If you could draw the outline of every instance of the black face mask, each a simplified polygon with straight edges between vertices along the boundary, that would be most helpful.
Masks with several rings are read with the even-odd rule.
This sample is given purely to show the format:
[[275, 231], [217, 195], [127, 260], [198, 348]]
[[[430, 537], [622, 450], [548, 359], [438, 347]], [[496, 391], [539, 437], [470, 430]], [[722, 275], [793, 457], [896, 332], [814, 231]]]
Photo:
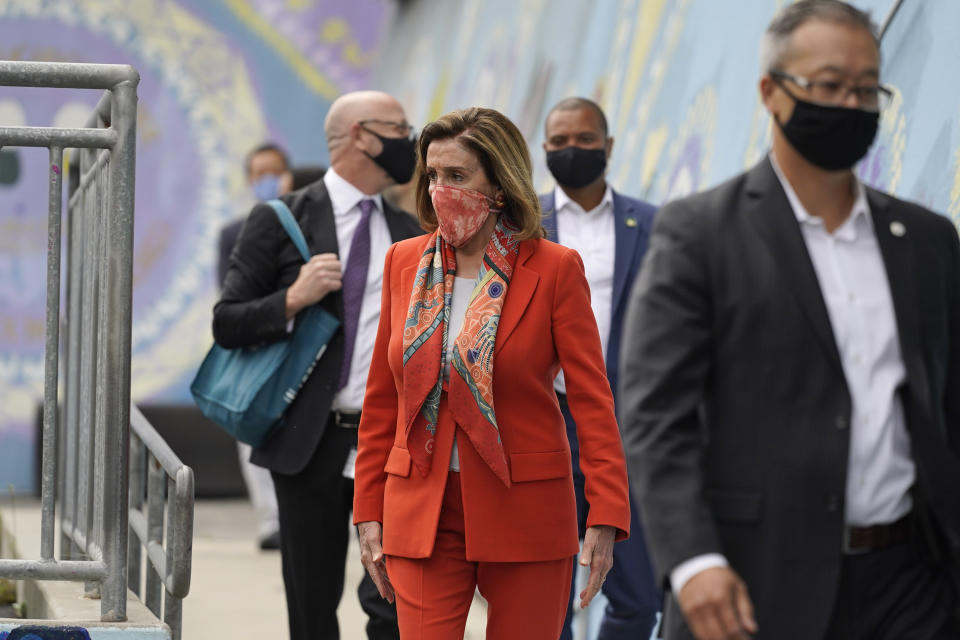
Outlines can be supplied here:
[[879, 112], [867, 111], [861, 109], [822, 105], [794, 98], [795, 106], [792, 115], [785, 124], [774, 118], [787, 140], [809, 163], [828, 171], [848, 170], [865, 155], [875, 138], [878, 126]]
[[410, 181], [414, 173], [416, 162], [416, 142], [413, 136], [405, 138], [389, 138], [381, 136], [371, 131], [367, 130], [371, 134], [376, 136], [382, 143], [382, 150], [376, 157], [367, 155], [377, 164], [398, 184], [404, 184]]
[[606, 149], [586, 149], [575, 146], [569, 146], [558, 150], [546, 151], [547, 166], [559, 185], [572, 188], [580, 188], [592, 183], [603, 174], [606, 167]]

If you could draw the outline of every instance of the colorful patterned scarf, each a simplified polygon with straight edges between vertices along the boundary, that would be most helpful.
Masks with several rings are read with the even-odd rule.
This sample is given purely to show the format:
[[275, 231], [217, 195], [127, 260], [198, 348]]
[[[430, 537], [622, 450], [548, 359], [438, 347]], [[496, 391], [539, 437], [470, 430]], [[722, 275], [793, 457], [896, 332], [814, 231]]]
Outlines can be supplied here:
[[[508, 468], [495, 415], [493, 396], [493, 354], [501, 311], [518, 253], [520, 243], [514, 238], [517, 231], [505, 216], [501, 215], [485, 251], [479, 276], [471, 297], [462, 329], [453, 348], [448, 394], [448, 405], [455, 421], [466, 434], [481, 457], [506, 486], [510, 486]], [[431, 467], [443, 381], [452, 291], [457, 268], [454, 249], [435, 231], [432, 243], [420, 258], [403, 335], [403, 375], [407, 442], [412, 460], [422, 475], [426, 476]]]

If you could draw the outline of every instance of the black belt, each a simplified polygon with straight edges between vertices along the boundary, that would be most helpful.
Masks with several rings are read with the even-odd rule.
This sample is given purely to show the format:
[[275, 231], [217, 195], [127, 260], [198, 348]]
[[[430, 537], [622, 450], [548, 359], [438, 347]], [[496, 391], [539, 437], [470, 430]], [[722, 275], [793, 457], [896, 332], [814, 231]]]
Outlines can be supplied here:
[[910, 532], [910, 514], [892, 523], [862, 527], [848, 527], [844, 528], [843, 551], [849, 553], [860, 553], [884, 549], [908, 541]]
[[353, 429], [357, 429], [360, 423], [361, 411], [349, 411], [335, 410], [330, 413], [329, 421], [339, 427]]

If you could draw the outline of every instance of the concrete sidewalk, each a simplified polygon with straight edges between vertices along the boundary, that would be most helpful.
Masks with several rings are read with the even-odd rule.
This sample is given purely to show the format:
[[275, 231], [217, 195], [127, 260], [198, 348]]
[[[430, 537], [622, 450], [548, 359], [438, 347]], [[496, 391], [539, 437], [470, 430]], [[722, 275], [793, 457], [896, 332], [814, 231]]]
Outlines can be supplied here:
[[[256, 519], [247, 500], [203, 500], [196, 504], [191, 590], [183, 605], [183, 636], [185, 640], [232, 638], [288, 638], [284, 594], [279, 552], [260, 552], [256, 544]], [[40, 501], [30, 498], [18, 498], [0, 503], [5, 518], [15, 529], [19, 550], [25, 558], [39, 558], [40, 538]], [[366, 617], [359, 605], [356, 592], [363, 571], [356, 542], [349, 546], [345, 592], [338, 610], [342, 639], [347, 640], [363, 640]], [[465, 635], [465, 640], [481, 640], [484, 636], [486, 609], [478, 595], [471, 610]]]

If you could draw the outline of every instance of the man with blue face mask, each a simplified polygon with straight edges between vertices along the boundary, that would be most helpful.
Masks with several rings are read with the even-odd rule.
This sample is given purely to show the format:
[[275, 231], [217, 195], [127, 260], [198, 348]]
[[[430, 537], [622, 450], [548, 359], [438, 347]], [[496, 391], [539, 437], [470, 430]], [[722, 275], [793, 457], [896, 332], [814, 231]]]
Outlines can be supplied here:
[[258, 201], [265, 201], [274, 199], [289, 192], [292, 187], [292, 175], [287, 154], [281, 147], [272, 143], [266, 143], [256, 148], [249, 153], [246, 159], [245, 165], [247, 181]]
[[945, 640], [958, 638], [955, 580], [960, 547], [960, 243], [950, 219], [862, 184], [853, 169], [872, 144], [881, 112], [892, 92], [880, 83], [880, 47], [870, 16], [838, 0], [799, 0], [784, 7], [767, 27], [759, 95], [772, 120], [772, 151], [752, 169], [711, 190], [667, 204], [660, 213], [625, 322], [620, 404], [624, 446], [658, 578], [669, 590], [664, 615], [665, 639], [888, 640]]
[[[258, 543], [261, 550], [278, 550], [280, 545], [278, 510], [273, 484], [269, 471], [250, 462], [251, 447], [244, 443], [238, 443], [241, 473], [257, 517], [258, 527]], [[287, 154], [279, 145], [268, 142], [257, 146], [247, 154], [244, 165], [247, 182], [259, 202], [276, 198], [289, 192], [292, 186], [292, 178]], [[227, 224], [221, 231], [218, 246], [218, 265], [217, 282], [222, 283], [229, 265], [229, 258], [243, 225], [245, 218]]]
[[[289, 157], [283, 148], [272, 142], [266, 142], [249, 151], [244, 161], [246, 181], [258, 202], [265, 202], [290, 192], [293, 185], [293, 175], [290, 169]], [[245, 220], [244, 218], [231, 222], [222, 229], [219, 242], [218, 283], [222, 283], [228, 267], [230, 255]]]

